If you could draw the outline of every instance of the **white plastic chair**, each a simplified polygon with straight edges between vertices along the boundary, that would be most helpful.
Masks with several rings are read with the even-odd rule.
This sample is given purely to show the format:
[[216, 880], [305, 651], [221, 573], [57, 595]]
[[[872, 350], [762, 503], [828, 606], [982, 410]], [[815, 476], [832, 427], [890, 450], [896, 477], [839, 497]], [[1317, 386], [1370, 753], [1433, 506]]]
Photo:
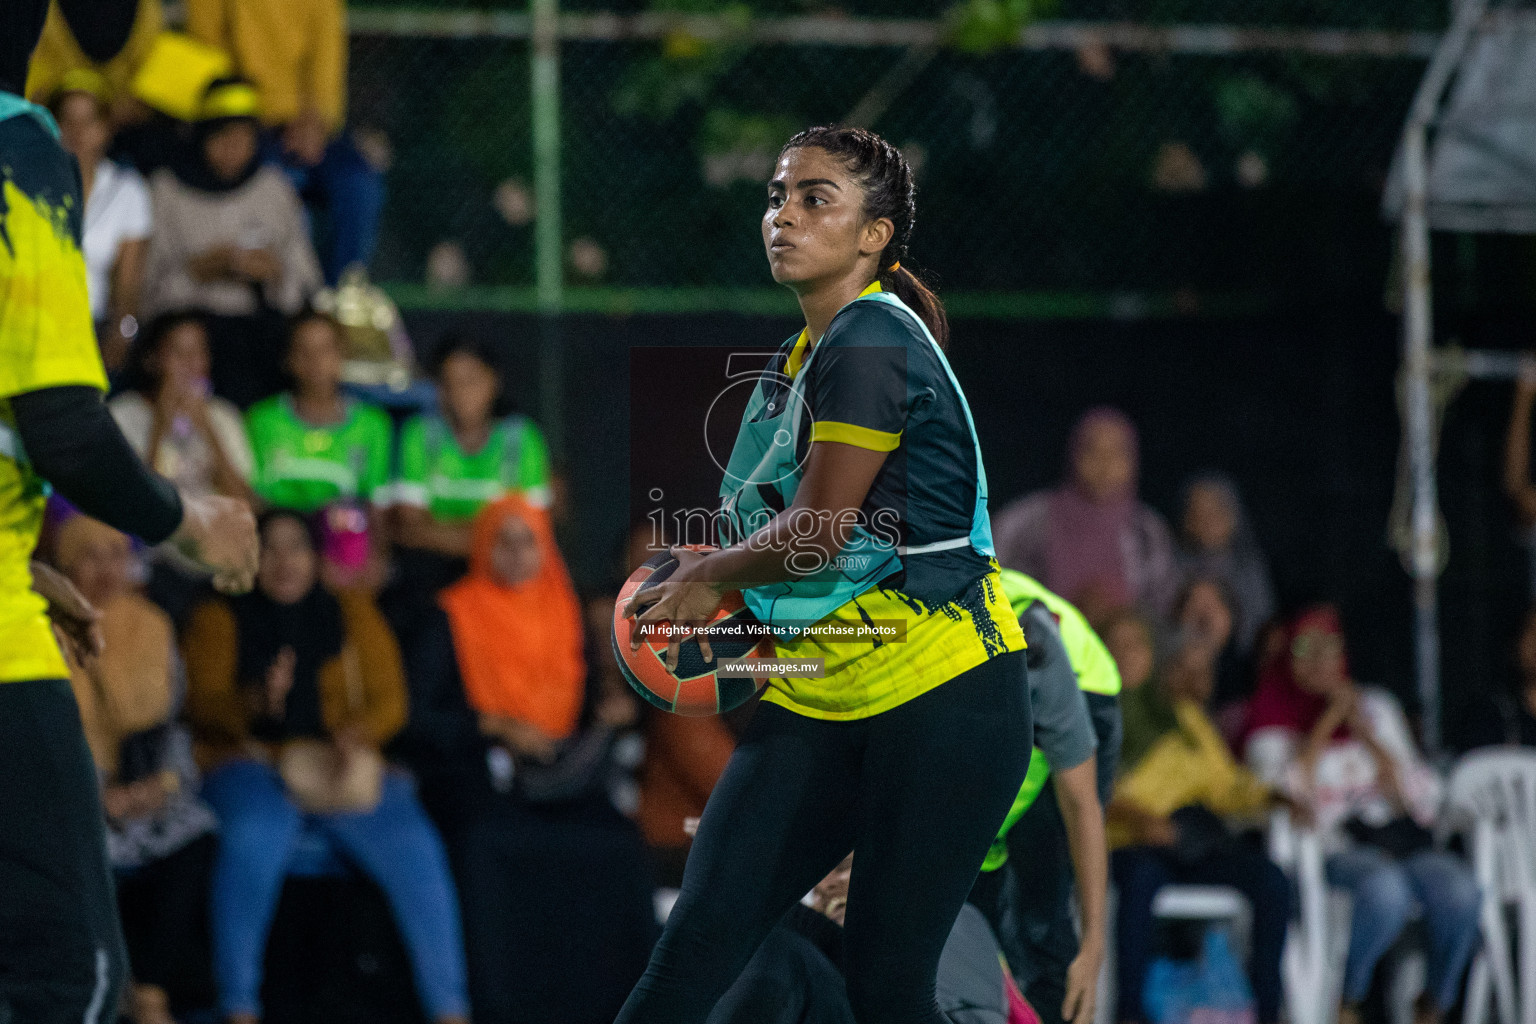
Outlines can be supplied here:
[[1334, 1024], [1343, 986], [1343, 969], [1351, 919], [1351, 899], [1345, 891], [1332, 889], [1326, 879], [1324, 857], [1318, 835], [1314, 830], [1296, 828], [1287, 811], [1279, 810], [1272, 815], [1268, 836], [1270, 856], [1291, 878], [1297, 890], [1300, 916], [1289, 926], [1282, 964], [1282, 978], [1289, 1017], [1292, 1024]]
[[[1467, 995], [1466, 1024], [1485, 1024], [1490, 994], [1496, 998], [1501, 1024], [1528, 1024], [1536, 1024], [1536, 751], [1514, 748], [1492, 748], [1468, 753], [1455, 767], [1448, 792], [1447, 826], [1469, 836], [1473, 868], [1484, 895], [1480, 922], [1485, 945], [1474, 960]], [[1518, 1005], [1505, 912], [1512, 903], [1517, 909], [1520, 949]]]

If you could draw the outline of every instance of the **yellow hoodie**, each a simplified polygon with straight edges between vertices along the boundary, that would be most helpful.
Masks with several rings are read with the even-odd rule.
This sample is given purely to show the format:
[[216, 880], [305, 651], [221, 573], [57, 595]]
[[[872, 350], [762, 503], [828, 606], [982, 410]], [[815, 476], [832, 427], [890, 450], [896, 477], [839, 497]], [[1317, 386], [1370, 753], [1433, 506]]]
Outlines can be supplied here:
[[[1178, 701], [1173, 708], [1180, 727], [1157, 740], [1139, 762], [1117, 780], [1112, 799], [1128, 803], [1148, 813], [1165, 816], [1182, 807], [1197, 803], [1220, 815], [1250, 814], [1267, 806], [1272, 791], [1235, 759], [1202, 707], [1191, 701]], [[1129, 845], [1135, 840], [1124, 823], [1109, 822], [1107, 835], [1111, 849]]]
[[334, 134], [345, 120], [347, 56], [347, 34], [344, 0], [187, 0], [187, 31], [194, 37], [231, 55], [238, 73], [254, 83], [260, 96], [263, 122], [278, 126], [293, 120], [307, 108], [315, 111]]

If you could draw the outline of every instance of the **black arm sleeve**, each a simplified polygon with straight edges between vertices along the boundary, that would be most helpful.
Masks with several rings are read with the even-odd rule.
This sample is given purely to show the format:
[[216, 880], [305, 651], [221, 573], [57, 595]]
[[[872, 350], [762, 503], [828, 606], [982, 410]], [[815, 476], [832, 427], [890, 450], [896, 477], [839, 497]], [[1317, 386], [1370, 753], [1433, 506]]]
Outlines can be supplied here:
[[59, 0], [60, 8], [82, 52], [94, 62], [103, 63], [115, 57], [127, 42], [137, 13], [138, 3], [134, 0]]
[[90, 386], [61, 386], [13, 396], [10, 401], [24, 449], [33, 469], [81, 511], [149, 544], [159, 544], [174, 533], [183, 518], [181, 501], [172, 484], [149, 471], [131, 448], [103, 402], [100, 392]]

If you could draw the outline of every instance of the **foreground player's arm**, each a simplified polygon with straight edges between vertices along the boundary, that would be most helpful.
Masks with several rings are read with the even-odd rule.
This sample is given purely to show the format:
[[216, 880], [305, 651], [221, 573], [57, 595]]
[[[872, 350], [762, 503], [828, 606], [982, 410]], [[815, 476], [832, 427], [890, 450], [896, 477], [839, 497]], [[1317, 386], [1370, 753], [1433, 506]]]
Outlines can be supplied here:
[[35, 471], [81, 511], [153, 545], [172, 538], [189, 555], [215, 571], [215, 584], [226, 590], [249, 590], [256, 566], [255, 523], [246, 504], [223, 497], [184, 498], [166, 481], [147, 470], [123, 436], [97, 389], [83, 384], [38, 389], [9, 398], [24, 450]]
[[1093, 1020], [1097, 982], [1105, 948], [1108, 858], [1103, 813], [1098, 796], [1096, 781], [1096, 759], [1091, 757], [1075, 767], [1053, 773], [1053, 785], [1066, 829], [1082, 914], [1082, 933], [1078, 955], [1069, 967], [1066, 983], [1066, 994], [1061, 1012], [1064, 1021], [1083, 1024]]
[[[847, 544], [857, 526], [873, 527], [862, 507], [888, 455], [900, 445], [908, 415], [906, 349], [890, 312], [867, 307], [845, 313], [816, 345], [807, 396], [814, 419], [809, 432], [805, 468], [790, 506], [742, 542], [715, 553], [679, 555], [679, 566], [667, 582], [637, 593], [624, 613], [633, 616], [645, 603], [656, 602], [637, 616], [630, 643], [638, 644], [643, 624], [665, 620], [695, 631], [707, 624], [726, 590], [794, 580], [819, 570]], [[665, 662], [673, 667], [681, 637], [674, 633]], [[700, 641], [701, 654], [710, 659], [707, 641]]]
[[[703, 630], [719, 605], [724, 590], [796, 579], [804, 574], [795, 572], [793, 554], [815, 550], [836, 554], [846, 543], [858, 518], [858, 511], [888, 453], [873, 451], [838, 442], [816, 442], [809, 446], [807, 466], [792, 505], [744, 541], [729, 548], [704, 555], [681, 548], [672, 549], [680, 564], [669, 580], [636, 593], [623, 613], [634, 618], [630, 646], [637, 649], [645, 623], [668, 621], [691, 630]], [[682, 635], [673, 634], [664, 659], [669, 669], [675, 669]], [[712, 659], [712, 650], [706, 637], [699, 633], [701, 656]]]
[[[797, 552], [819, 552], [829, 558], [845, 547], [861, 517], [859, 511], [889, 453], [832, 441], [817, 441], [809, 446], [806, 469], [792, 505], [743, 542], [709, 556], [707, 575], [718, 590], [794, 580], [803, 576], [790, 556]], [[810, 570], [821, 560], [807, 558], [803, 565]]]
[[173, 485], [148, 471], [130, 447], [95, 388], [87, 386], [61, 386], [16, 395], [11, 402], [27, 457], [40, 476], [83, 512], [123, 532], [133, 534], [153, 546], [171, 537], [183, 519], [182, 502]]

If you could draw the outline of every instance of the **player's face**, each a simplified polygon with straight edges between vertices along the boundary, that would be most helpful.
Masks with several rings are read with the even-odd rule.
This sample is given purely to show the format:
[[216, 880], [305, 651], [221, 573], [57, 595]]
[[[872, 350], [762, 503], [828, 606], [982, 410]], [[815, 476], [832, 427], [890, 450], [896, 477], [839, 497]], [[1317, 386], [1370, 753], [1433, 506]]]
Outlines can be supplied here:
[[499, 379], [496, 371], [468, 352], [456, 352], [443, 361], [439, 382], [442, 400], [456, 424], [461, 428], [482, 425], [490, 418], [499, 387]]
[[496, 576], [504, 585], [514, 586], [531, 581], [538, 575], [541, 562], [540, 550], [532, 530], [524, 520], [514, 515], [504, 520], [497, 534], [496, 543], [492, 550], [492, 567]]
[[327, 394], [336, 391], [340, 386], [343, 358], [340, 338], [331, 324], [323, 320], [311, 319], [300, 324], [295, 331], [289, 355], [289, 370], [301, 391], [310, 394]]
[[279, 604], [294, 604], [307, 595], [316, 582], [318, 560], [309, 534], [302, 524], [287, 515], [270, 520], [263, 532], [257, 584], [266, 597]]
[[792, 287], [845, 278], [856, 270], [861, 259], [878, 256], [890, 239], [891, 223], [887, 218], [869, 222], [864, 215], [864, 191], [839, 158], [818, 147], [803, 147], [784, 151], [768, 187], [767, 209], [762, 220], [762, 235], [774, 281]]
[[97, 99], [84, 91], [67, 94], [58, 106], [58, 121], [62, 145], [84, 165], [88, 162], [93, 164], [101, 158], [110, 140], [111, 134]]

